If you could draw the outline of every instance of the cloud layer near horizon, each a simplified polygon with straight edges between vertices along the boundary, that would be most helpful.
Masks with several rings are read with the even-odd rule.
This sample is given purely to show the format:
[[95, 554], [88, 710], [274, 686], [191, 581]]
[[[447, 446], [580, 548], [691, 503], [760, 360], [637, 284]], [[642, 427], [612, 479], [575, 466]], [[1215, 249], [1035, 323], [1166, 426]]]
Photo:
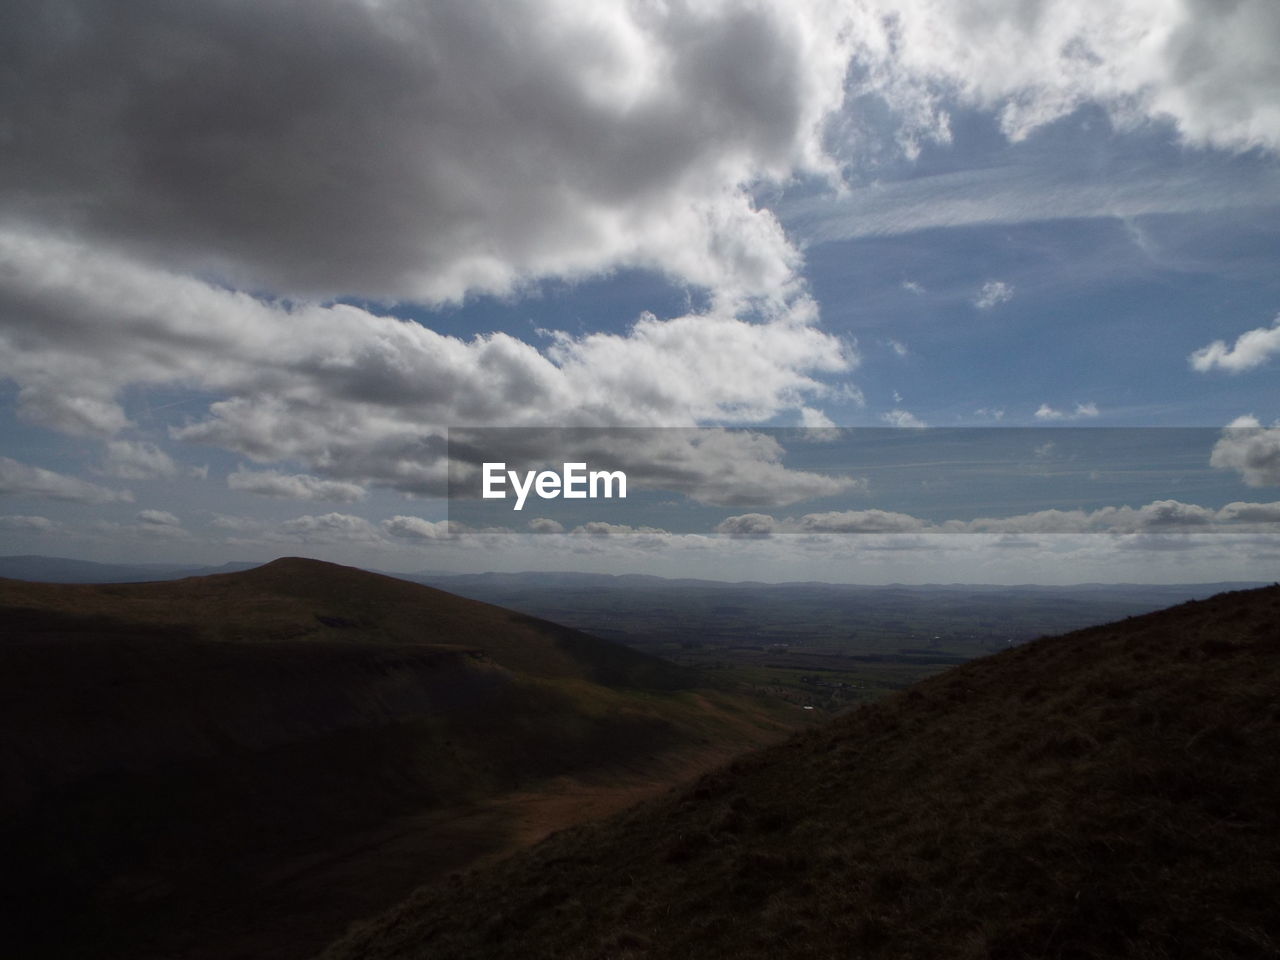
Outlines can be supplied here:
[[[846, 372], [857, 359], [848, 345], [813, 325], [812, 304], [802, 299], [772, 321], [760, 324], [717, 313], [664, 320], [643, 316], [624, 334], [554, 335], [544, 351], [502, 333], [465, 340], [440, 335], [419, 324], [348, 306], [268, 302], [72, 243], [0, 232], [0, 264], [6, 270], [0, 305], [9, 322], [0, 332], [0, 373], [19, 384], [19, 413], [32, 422], [68, 433], [111, 438], [130, 424], [118, 397], [128, 386], [176, 386], [221, 395], [204, 416], [172, 431], [176, 440], [218, 445], [259, 462], [297, 460], [333, 479], [380, 483], [410, 492], [441, 491], [444, 425], [692, 425], [703, 420], [752, 422], [795, 409], [828, 390], [812, 374]], [[133, 469], [152, 447], [128, 447]], [[165, 463], [152, 455], [155, 470]]]

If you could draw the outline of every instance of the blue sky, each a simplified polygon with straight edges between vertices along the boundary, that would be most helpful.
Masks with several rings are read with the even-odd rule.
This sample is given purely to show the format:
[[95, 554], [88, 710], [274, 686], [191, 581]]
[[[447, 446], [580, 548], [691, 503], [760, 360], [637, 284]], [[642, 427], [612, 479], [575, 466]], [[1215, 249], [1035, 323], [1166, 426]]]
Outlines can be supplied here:
[[[149, 6], [78, 1], [7, 26], [14, 70], [0, 88], [10, 155], [0, 166], [0, 523], [6, 553], [217, 562], [299, 553], [394, 570], [564, 568], [778, 579], [935, 580], [1274, 579], [1280, 555], [1264, 509], [1280, 501], [1280, 216], [1280, 10], [1266, 0], [1245, 0], [1227, 10], [1194, 0], [938, 4], [932, 0], [668, 5], [532, 2], [507, 10], [460, 3], [194, 5], [157, 14]], [[655, 528], [625, 537], [603, 514], [593, 529], [542, 537], [459, 536], [445, 526], [443, 434], [462, 426], [1244, 427], [1248, 439], [1226, 444], [1196, 495], [1151, 488], [1104, 507], [1140, 511], [1166, 499], [1216, 517], [1231, 504], [1257, 504], [1248, 532], [1167, 535], [1150, 512], [1086, 540], [1045, 529], [953, 537], [940, 549], [925, 532], [783, 538], [806, 514], [910, 509], [903, 497], [849, 498], [858, 475], [809, 462], [801, 446], [726, 446], [707, 470], [736, 466], [760, 485], [757, 501], [683, 493], [701, 530]], [[730, 536], [735, 516], [770, 517], [752, 537]], [[1062, 510], [1088, 499], [1063, 488]], [[651, 449], [631, 452], [642, 474]]]

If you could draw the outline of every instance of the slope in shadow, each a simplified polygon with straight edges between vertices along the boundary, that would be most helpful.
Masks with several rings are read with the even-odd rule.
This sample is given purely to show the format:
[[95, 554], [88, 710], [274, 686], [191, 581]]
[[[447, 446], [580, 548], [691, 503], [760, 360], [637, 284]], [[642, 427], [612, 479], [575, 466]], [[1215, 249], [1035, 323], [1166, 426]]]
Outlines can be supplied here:
[[997, 958], [1254, 958], [1280, 955], [1280, 587], [1230, 594], [1034, 643], [950, 670], [891, 698], [738, 761], [671, 796], [569, 832], [453, 884], [428, 886], [383, 918], [355, 930], [324, 953], [325, 960], [444, 958], [754, 957]]
[[538, 620], [422, 586], [317, 561], [284, 559], [251, 571], [160, 583], [61, 586], [0, 580], [0, 814], [6, 866], [1, 891], [11, 925], [3, 942], [23, 956], [303, 957], [339, 933], [348, 921], [387, 906], [427, 874], [452, 871], [509, 844], [516, 825], [489, 801], [558, 777], [658, 773], [657, 757], [699, 747], [718, 737], [738, 748], [777, 737], [779, 723], [689, 691], [682, 671], [640, 653]]

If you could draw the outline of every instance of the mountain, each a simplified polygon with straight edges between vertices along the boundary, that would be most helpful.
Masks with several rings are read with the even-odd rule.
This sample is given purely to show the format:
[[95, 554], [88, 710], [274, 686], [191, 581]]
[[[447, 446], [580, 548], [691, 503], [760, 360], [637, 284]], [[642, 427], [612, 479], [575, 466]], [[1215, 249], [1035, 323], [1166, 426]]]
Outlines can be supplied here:
[[410, 960], [414, 958], [784, 958], [853, 956], [871, 958], [1257, 958], [1280, 954], [1280, 631], [1280, 587], [1239, 592], [1030, 643], [958, 667], [733, 763], [693, 784], [607, 820], [563, 832], [531, 849], [448, 884], [429, 885], [381, 918], [355, 929], [323, 954], [324, 960]]
[[0, 582], [0, 849], [4, 849], [5, 953], [25, 957], [231, 958], [308, 956], [358, 918], [395, 903], [425, 877], [448, 874], [592, 815], [619, 808], [745, 749], [779, 738], [797, 717], [719, 692], [695, 690], [689, 673], [642, 653], [538, 619], [393, 578], [317, 561], [287, 558], [247, 571], [161, 582], [100, 585]]
[[245, 570], [259, 565], [245, 562], [233, 562], [214, 567], [189, 564], [167, 564], [161, 563], [139, 564], [101, 563], [76, 559], [33, 555], [0, 556], [0, 577], [32, 581], [59, 583], [100, 583], [156, 581]]

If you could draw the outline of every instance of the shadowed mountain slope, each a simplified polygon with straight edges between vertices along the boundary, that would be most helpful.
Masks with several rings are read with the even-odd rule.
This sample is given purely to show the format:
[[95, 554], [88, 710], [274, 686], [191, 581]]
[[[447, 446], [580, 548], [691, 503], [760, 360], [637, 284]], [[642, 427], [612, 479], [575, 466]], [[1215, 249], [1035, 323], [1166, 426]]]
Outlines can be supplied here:
[[3, 940], [25, 957], [301, 957], [317, 950], [352, 920], [385, 908], [427, 875], [444, 874], [537, 837], [537, 826], [562, 827], [586, 815], [556, 799], [574, 785], [602, 784], [598, 809], [615, 809], [631, 795], [692, 774], [710, 762], [780, 736], [786, 726], [766, 710], [720, 693], [691, 690], [686, 673], [655, 658], [540, 620], [393, 578], [316, 561], [286, 558], [249, 571], [157, 583], [74, 585], [0, 581], [0, 831], [6, 866], [0, 892], [10, 908]]
[[605, 821], [563, 832], [531, 850], [451, 883], [425, 887], [404, 904], [330, 947], [324, 960], [409, 960], [415, 958], [869, 957], [874, 958], [1261, 958], [1280, 953], [1280, 587], [1235, 593], [1036, 642], [959, 667], [726, 767], [695, 784]]

